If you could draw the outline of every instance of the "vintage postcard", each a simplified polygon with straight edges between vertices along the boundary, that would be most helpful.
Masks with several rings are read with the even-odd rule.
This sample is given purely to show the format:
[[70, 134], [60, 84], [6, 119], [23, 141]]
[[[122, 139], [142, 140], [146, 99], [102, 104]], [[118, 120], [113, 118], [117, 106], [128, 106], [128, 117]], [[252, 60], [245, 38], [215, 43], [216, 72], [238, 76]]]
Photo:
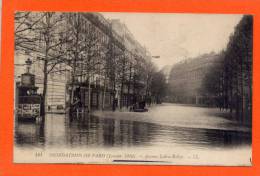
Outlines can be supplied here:
[[16, 11], [14, 15], [14, 41], [15, 45], [14, 66], [15, 97], [14, 116], [14, 163], [69, 163], [102, 164], [183, 165], [226, 166], [252, 166], [252, 100], [253, 16], [240, 14], [136, 13], [102, 12], [74, 12]]

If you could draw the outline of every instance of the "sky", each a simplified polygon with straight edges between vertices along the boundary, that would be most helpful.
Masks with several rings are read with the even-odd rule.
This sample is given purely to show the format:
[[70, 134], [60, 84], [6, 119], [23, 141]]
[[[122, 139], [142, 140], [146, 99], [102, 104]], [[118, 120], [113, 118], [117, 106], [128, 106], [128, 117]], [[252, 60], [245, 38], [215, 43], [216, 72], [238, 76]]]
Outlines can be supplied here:
[[218, 14], [185, 14], [163, 13], [102, 13], [105, 18], [114, 19], [120, 19], [121, 22], [125, 23], [128, 28], [139, 43], [147, 48], [153, 56], [161, 56], [157, 59], [153, 58], [153, 62], [160, 68], [167, 65], [172, 65], [184, 59], [191, 58], [207, 53], [214, 52], [219, 52], [226, 48], [230, 35], [234, 32], [234, 28], [242, 18], [242, 15]]

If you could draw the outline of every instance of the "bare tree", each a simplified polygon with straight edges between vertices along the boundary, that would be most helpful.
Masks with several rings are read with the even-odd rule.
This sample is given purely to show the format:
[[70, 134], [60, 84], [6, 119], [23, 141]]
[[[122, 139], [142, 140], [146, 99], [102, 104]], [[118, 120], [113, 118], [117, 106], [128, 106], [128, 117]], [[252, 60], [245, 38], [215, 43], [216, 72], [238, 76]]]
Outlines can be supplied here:
[[[37, 61], [43, 63], [43, 91], [42, 95], [44, 104], [46, 104], [47, 85], [49, 73], [59, 64], [64, 63], [64, 54], [65, 54], [63, 46], [66, 41], [65, 35], [65, 31], [60, 27], [64, 20], [62, 13], [46, 12], [37, 12], [33, 13], [25, 12], [17, 12], [15, 16], [16, 23], [15, 32], [15, 39], [16, 49], [21, 49], [26, 51], [38, 53]], [[43, 114], [45, 114], [45, 110], [43, 107]]]
[[[252, 105], [252, 51], [253, 41], [252, 37], [253, 29], [253, 17], [249, 15], [245, 15], [236, 27], [234, 34], [230, 38], [227, 49], [225, 53], [224, 68], [224, 76], [225, 74], [224, 80], [225, 94], [231, 114], [235, 109], [236, 114], [235, 115], [241, 120], [251, 121]], [[247, 117], [247, 120], [242, 118]]]
[[71, 81], [71, 86], [72, 90], [70, 93], [69, 102], [70, 100], [70, 108], [73, 104], [74, 92], [75, 83], [78, 81], [82, 82], [86, 81], [88, 86], [88, 111], [91, 112], [91, 84], [94, 82], [91, 82], [91, 78], [93, 79], [94, 75], [101, 69], [97, 69], [102, 63], [101, 57], [102, 53], [101, 49], [100, 36], [94, 26], [89, 24], [85, 19], [85, 14], [75, 13], [70, 13], [66, 15], [68, 19], [67, 28], [67, 34], [68, 38], [67, 51], [66, 51], [69, 58], [69, 64], [72, 68]]
[[154, 74], [156, 72], [156, 68], [154, 64], [149, 60], [147, 61], [146, 62], [145, 66], [146, 82], [146, 86], [145, 95], [146, 99], [150, 97], [148, 96], [151, 95], [151, 85]]
[[34, 45], [36, 41], [39, 41], [39, 38], [36, 38], [35, 35], [36, 35], [35, 31], [37, 27], [38, 23], [40, 23], [41, 20], [43, 20], [44, 16], [43, 14], [38, 14], [30, 12], [16, 12], [15, 15], [15, 47], [17, 50], [20, 49], [24, 50], [24, 49], [28, 48], [32, 50], [32, 49], [36, 49]]

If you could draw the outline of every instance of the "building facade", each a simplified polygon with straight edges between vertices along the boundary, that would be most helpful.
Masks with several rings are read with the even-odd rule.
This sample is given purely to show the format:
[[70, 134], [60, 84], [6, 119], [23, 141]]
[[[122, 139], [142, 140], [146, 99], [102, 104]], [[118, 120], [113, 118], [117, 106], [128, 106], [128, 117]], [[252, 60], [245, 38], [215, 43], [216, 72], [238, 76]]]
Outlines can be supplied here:
[[[57, 47], [63, 36], [66, 40], [63, 45], [59, 45], [58, 52], [63, 54], [59, 59], [58, 63], [53, 65], [53, 67], [48, 74], [46, 101], [45, 106], [47, 110], [52, 111], [59, 109], [64, 109], [75, 99], [80, 99], [82, 105], [94, 109], [106, 109], [112, 108], [116, 100], [117, 102], [116, 106], [121, 107], [127, 107], [145, 96], [145, 75], [144, 70], [146, 63], [151, 62], [151, 57], [147, 50], [137, 41], [125, 25], [118, 20], [110, 20], [106, 19], [99, 13], [52, 13], [51, 19], [54, 25], [53, 30], [60, 34], [52, 37], [51, 40], [57, 40]], [[15, 56], [15, 81], [18, 85], [20, 81], [20, 75], [25, 72], [25, 60], [29, 58], [33, 61], [31, 72], [36, 78], [36, 86], [39, 87], [39, 92], [41, 95], [43, 90], [44, 68], [44, 59], [38, 59], [44, 57], [44, 52], [41, 48], [45, 47], [43, 33], [36, 30], [35, 31], [27, 30], [23, 35], [35, 36], [39, 38], [39, 43], [35, 43], [29, 44], [16, 37], [16, 42], [20, 48], [16, 47]], [[39, 19], [40, 13], [34, 12], [31, 16], [30, 20]], [[19, 36], [17, 30], [15, 35]], [[52, 67], [51, 64], [48, 68]]]
[[203, 82], [208, 72], [214, 67], [220, 64], [220, 55], [213, 53], [205, 54], [198, 57], [197, 58], [187, 59], [174, 65], [171, 70], [169, 78], [169, 90], [171, 94], [171, 98], [170, 98], [172, 102], [180, 103], [197, 104], [207, 104], [211, 102], [214, 97], [210, 95], [205, 96], [204, 90], [204, 86]]

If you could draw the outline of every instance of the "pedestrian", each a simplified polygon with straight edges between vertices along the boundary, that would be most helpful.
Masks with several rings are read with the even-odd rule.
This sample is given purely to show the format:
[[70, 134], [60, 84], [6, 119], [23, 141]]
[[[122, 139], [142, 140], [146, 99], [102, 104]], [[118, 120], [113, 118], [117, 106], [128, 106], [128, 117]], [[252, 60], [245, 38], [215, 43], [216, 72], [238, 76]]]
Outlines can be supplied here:
[[118, 101], [116, 97], [113, 102], [112, 110], [115, 111], [117, 106], [118, 106], [117, 103], [118, 105]]

